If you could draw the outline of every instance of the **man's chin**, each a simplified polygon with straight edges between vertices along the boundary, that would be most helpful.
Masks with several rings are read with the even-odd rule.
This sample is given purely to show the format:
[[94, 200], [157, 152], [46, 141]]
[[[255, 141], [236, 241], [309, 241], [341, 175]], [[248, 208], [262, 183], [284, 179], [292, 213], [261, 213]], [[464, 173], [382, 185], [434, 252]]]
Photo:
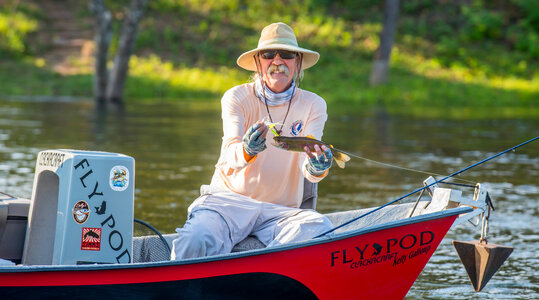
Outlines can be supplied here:
[[290, 81], [287, 79], [280, 80], [272, 77], [269, 82], [268, 87], [269, 88], [274, 92], [278, 93], [282, 92], [291, 85], [291, 79]]
[[268, 76], [270, 77], [270, 81], [276, 83], [289, 83], [292, 81], [286, 74], [282, 73], [275, 73]]

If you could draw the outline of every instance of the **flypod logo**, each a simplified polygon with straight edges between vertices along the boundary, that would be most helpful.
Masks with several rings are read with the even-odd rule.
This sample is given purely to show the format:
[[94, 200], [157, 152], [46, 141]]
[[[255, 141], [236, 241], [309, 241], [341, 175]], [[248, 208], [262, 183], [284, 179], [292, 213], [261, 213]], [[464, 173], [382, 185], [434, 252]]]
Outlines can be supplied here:
[[[82, 159], [79, 163], [74, 166], [75, 172], [80, 176], [79, 178], [83, 188], [89, 192], [88, 196], [88, 203], [96, 204], [101, 203], [100, 207], [102, 211], [98, 212], [99, 218], [103, 218], [99, 222], [102, 227], [103, 237], [105, 245], [108, 240], [108, 244], [112, 250], [116, 253], [116, 259], [118, 263], [129, 263], [131, 260], [130, 254], [128, 250], [125, 246], [124, 239], [121, 233], [116, 226], [116, 222], [113, 213], [107, 214], [105, 206], [103, 205], [105, 197], [103, 190], [100, 187], [100, 183], [95, 176], [92, 167], [87, 159]], [[126, 180], [124, 176], [129, 174], [127, 173], [123, 174], [121, 168], [117, 168], [113, 170], [119, 171], [122, 176], [117, 177], [121, 179]], [[100, 250], [98, 249], [87, 249], [81, 246], [81, 250]], [[127, 186], [127, 183], [121, 187]], [[105, 235], [108, 230], [108, 236]], [[107, 226], [109, 229], [104, 230]]]
[[401, 237], [390, 238], [385, 240], [377, 241], [372, 243], [360, 244], [352, 247], [331, 252], [330, 262], [332, 267], [339, 265], [344, 265], [348, 266], [352, 269], [356, 269], [375, 264], [390, 262], [393, 267], [404, 263], [419, 256], [427, 254], [432, 248], [431, 244], [435, 236], [432, 231], [424, 231], [417, 234], [408, 234]]

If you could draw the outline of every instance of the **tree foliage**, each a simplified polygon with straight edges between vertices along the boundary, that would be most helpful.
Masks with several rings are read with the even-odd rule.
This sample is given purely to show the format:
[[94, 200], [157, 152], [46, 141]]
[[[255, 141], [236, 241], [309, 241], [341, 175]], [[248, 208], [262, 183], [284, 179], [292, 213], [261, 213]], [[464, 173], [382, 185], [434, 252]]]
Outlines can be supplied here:
[[[280, 1], [246, 0], [151, 0], [140, 24], [129, 80], [126, 84], [126, 98], [153, 97], [173, 98], [217, 96], [234, 84], [245, 81], [249, 74], [238, 69], [234, 62], [239, 54], [256, 46], [262, 28], [269, 23], [279, 21], [287, 22], [295, 29], [301, 46], [319, 51], [322, 55], [316, 68], [309, 69], [303, 83], [305, 87], [324, 96], [329, 103], [377, 103], [381, 100], [398, 103], [416, 103], [465, 105], [469, 104], [494, 105], [526, 103], [532, 106], [537, 100], [539, 73], [538, 38], [539, 0], [454, 0], [402, 0], [391, 59], [391, 79], [383, 89], [374, 88], [367, 86], [369, 70], [375, 51], [380, 44], [379, 34], [382, 29], [383, 0], [284, 0]], [[18, 23], [16, 12], [38, 24], [38, 28], [24, 32], [11, 29], [24, 46], [18, 50], [8, 49], [7, 43], [0, 42], [1, 52], [26, 57], [2, 61], [3, 70], [0, 74], [6, 84], [0, 87], [0, 94], [26, 94], [33, 79], [33, 93], [87, 95], [91, 94], [91, 67], [69, 76], [60, 76], [48, 68], [48, 63], [40, 56], [47, 48], [38, 46], [42, 41], [32, 32], [46, 30], [47, 15], [39, 16], [31, 8], [48, 1], [20, 1], [0, 0], [0, 3], [19, 3], [0, 8], [10, 23]], [[115, 20], [123, 20], [126, 15], [124, 9], [129, 0], [110, 1], [106, 2]], [[119, 48], [120, 22], [114, 22], [108, 65]], [[77, 14], [91, 19], [91, 15], [83, 1], [63, 0], [81, 6]], [[7, 34], [0, 31], [0, 40], [7, 41]], [[6, 62], [12, 65], [12, 69], [7, 71]], [[14, 76], [18, 72], [25, 77]]]
[[9, 2], [9, 3], [3, 6], [0, 6], [0, 55], [4, 54], [5, 55], [18, 56], [30, 53], [30, 48], [28, 44], [29, 35], [36, 31], [38, 27], [37, 10], [36, 8], [30, 5]]

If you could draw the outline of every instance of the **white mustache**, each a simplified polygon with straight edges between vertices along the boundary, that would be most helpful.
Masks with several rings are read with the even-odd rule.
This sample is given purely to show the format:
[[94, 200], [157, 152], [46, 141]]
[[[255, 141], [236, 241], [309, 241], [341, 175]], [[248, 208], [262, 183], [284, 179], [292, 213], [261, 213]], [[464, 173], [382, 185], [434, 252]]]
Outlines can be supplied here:
[[268, 68], [267, 70], [267, 74], [271, 75], [272, 73], [277, 72], [282, 72], [287, 76], [289, 76], [290, 72], [287, 66], [285, 65], [277, 65], [271, 64]]

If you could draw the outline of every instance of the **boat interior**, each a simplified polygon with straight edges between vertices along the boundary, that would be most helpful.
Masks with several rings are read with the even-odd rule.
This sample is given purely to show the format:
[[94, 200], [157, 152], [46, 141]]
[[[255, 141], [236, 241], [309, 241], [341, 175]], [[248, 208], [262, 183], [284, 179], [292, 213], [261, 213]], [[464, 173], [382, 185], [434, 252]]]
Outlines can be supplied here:
[[[486, 205], [485, 200], [486, 192], [479, 191], [480, 186], [476, 186], [475, 200], [461, 197], [461, 191], [452, 189], [444, 188], [435, 185], [427, 189], [428, 195], [424, 197], [420, 196], [416, 199], [408, 202], [385, 206], [381, 208], [375, 207], [330, 213], [325, 214], [335, 226], [357, 219], [350, 223], [335, 230], [333, 235], [354, 231], [386, 223], [405, 220], [410, 218], [433, 213], [462, 206], [473, 206], [477, 211], [461, 215], [454, 225], [477, 218]], [[153, 262], [169, 260], [172, 242], [179, 235], [175, 233], [162, 235], [152, 228], [153, 234], [133, 237], [133, 262]], [[301, 207], [305, 209], [315, 209], [317, 197], [317, 184], [310, 183], [306, 179], [305, 184], [304, 200]], [[234, 247], [232, 252], [240, 252], [266, 248], [267, 247], [254, 236], [249, 236]], [[435, 181], [431, 176], [423, 183], [427, 185]], [[147, 227], [150, 224], [139, 224]], [[479, 199], [479, 195], [483, 195], [483, 199]]]

